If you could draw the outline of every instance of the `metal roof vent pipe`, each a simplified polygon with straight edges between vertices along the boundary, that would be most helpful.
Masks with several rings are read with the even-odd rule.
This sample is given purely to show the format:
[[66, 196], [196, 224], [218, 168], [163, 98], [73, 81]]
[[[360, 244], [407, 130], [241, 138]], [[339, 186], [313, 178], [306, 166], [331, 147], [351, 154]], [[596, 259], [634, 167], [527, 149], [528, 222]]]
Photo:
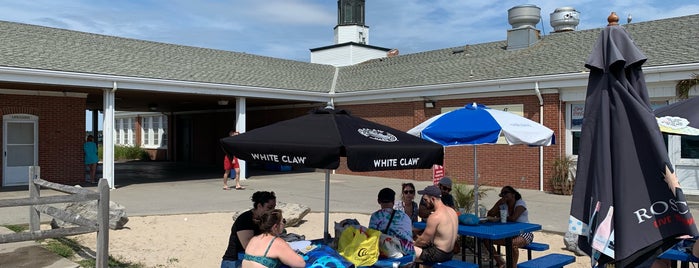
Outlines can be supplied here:
[[540, 32], [536, 27], [541, 19], [540, 13], [541, 9], [535, 5], [531, 5], [519, 5], [509, 9], [508, 12], [508, 21], [512, 28], [507, 33], [507, 49], [518, 49], [530, 47], [537, 43], [541, 39]]
[[581, 14], [572, 7], [559, 7], [561, 8], [556, 8], [554, 12], [550, 14], [550, 24], [554, 29], [554, 33], [571, 31], [575, 31], [580, 21], [579, 16]]

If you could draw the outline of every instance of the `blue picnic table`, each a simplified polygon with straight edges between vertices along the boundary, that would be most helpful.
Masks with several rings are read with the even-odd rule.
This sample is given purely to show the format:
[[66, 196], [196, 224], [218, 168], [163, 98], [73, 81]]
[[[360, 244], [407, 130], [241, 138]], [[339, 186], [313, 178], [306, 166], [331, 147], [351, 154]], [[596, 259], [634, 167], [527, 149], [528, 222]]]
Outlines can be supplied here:
[[[497, 240], [504, 239], [506, 248], [506, 259], [507, 267], [511, 267], [512, 261], [512, 239], [517, 236], [524, 233], [538, 231], [542, 229], [541, 225], [532, 223], [512, 222], [503, 223], [497, 222], [484, 222], [477, 225], [464, 225], [460, 224], [458, 228], [458, 234], [462, 236], [470, 236], [478, 239]], [[423, 229], [427, 226], [425, 222], [414, 222], [414, 227], [418, 229]], [[477, 262], [480, 266], [481, 262], [480, 254], [481, 256], [480, 243], [477, 242]]]

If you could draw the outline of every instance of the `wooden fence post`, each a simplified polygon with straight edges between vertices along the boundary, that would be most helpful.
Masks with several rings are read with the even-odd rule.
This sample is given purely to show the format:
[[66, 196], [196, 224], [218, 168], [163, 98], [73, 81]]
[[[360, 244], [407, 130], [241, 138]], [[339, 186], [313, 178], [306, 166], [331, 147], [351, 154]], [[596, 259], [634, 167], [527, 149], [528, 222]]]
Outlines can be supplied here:
[[98, 210], [97, 218], [98, 224], [97, 238], [96, 253], [96, 267], [101, 268], [108, 268], [108, 246], [109, 236], [110, 190], [108, 181], [104, 178], [99, 180], [98, 188], [100, 196], [98, 200], [97, 208]]
[[[40, 195], [40, 187], [34, 183], [34, 178], [40, 178], [40, 166], [30, 166], [28, 169], [28, 179], [29, 193], [30, 197], [34, 203], [38, 202]], [[40, 213], [34, 205], [29, 206], [30, 230], [34, 232], [40, 231]]]

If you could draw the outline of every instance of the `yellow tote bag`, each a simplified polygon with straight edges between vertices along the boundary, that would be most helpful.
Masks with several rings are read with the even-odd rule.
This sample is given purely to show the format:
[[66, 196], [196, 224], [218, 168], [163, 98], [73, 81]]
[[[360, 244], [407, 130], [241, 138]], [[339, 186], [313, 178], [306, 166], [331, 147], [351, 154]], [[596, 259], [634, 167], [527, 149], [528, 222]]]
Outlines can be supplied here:
[[342, 233], [338, 245], [338, 253], [357, 266], [371, 266], [378, 260], [379, 254], [379, 240], [381, 232], [377, 230], [365, 228], [360, 228], [358, 229], [353, 226], [348, 226]]

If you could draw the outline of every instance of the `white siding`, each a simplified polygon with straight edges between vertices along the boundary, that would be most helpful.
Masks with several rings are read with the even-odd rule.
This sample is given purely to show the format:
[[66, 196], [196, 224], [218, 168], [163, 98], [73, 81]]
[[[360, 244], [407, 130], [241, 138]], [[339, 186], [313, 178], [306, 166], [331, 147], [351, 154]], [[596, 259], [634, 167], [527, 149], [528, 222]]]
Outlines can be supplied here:
[[338, 47], [311, 52], [311, 63], [326, 64], [337, 66], [345, 66], [360, 63], [368, 60], [386, 57], [386, 51], [374, 49], [352, 45], [348, 45], [346, 46]]
[[336, 27], [334, 37], [335, 44], [340, 44], [350, 42], [360, 43], [369, 45], [369, 31], [368, 27], [362, 26], [352, 25], [347, 26], [340, 26]]

